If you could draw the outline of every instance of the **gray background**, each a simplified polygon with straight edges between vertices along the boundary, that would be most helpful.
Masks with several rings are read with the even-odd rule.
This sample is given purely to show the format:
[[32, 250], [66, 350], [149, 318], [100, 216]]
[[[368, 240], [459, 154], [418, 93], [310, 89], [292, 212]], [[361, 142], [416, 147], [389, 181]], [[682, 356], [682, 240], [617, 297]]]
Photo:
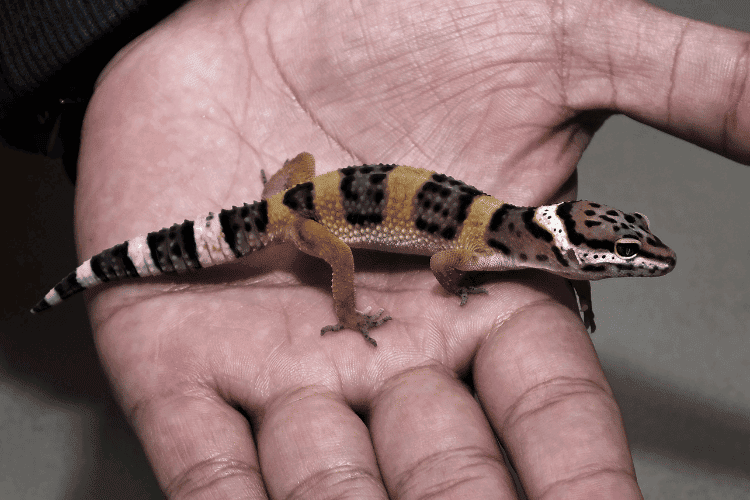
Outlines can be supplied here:
[[[595, 138], [580, 164], [580, 197], [647, 214], [656, 233], [678, 252], [678, 266], [669, 276], [651, 280], [608, 280], [593, 285], [599, 331], [592, 338], [622, 410], [640, 484], [646, 499], [745, 499], [750, 493], [750, 284], [749, 192], [750, 169], [622, 117], [610, 118]], [[33, 317], [25, 313], [38, 294], [69, 271], [75, 262], [72, 221], [73, 188], [59, 169], [39, 157], [3, 150], [0, 159], [7, 182], [2, 201], [4, 231], [0, 259], [5, 264], [0, 323], [0, 499], [149, 499], [162, 497], [140, 447], [113, 400], [95, 353], [88, 323], [80, 298], [49, 315]], [[682, 15], [750, 32], [750, 8], [745, 0], [708, 0], [688, 2], [661, 0], [651, 2]]]

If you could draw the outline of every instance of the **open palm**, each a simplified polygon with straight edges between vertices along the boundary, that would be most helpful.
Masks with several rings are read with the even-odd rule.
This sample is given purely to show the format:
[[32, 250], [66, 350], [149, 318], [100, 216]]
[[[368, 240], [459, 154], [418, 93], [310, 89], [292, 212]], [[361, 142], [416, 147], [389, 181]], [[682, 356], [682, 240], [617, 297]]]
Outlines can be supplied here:
[[[519, 206], [575, 198], [575, 165], [596, 129], [611, 112], [620, 112], [747, 162], [748, 95], [739, 90], [746, 79], [748, 36], [683, 21], [639, 2], [549, 1], [340, 2], [263, 0], [255, 2], [192, 2], [123, 50], [103, 74], [85, 120], [77, 197], [77, 228], [81, 256], [86, 257], [121, 241], [209, 211], [259, 199], [262, 191], [260, 168], [272, 173], [302, 150], [315, 154], [319, 173], [354, 164], [378, 162], [409, 164], [444, 172]], [[124, 408], [141, 439], [163, 488], [171, 498], [410, 498], [431, 495], [456, 498], [514, 498], [515, 491], [495, 437], [504, 445], [530, 498], [640, 498], [618, 410], [565, 282], [544, 273], [513, 273], [488, 283], [489, 295], [474, 297], [462, 308], [436, 284], [425, 259], [367, 252], [356, 255], [358, 308], [383, 308], [395, 319], [372, 331], [377, 349], [349, 330], [319, 336], [320, 327], [336, 323], [330, 292], [330, 268], [288, 246], [271, 247], [232, 264], [187, 275], [121, 283], [90, 295], [91, 316], [100, 352]], [[735, 70], [698, 79], [695, 67], [718, 64]], [[712, 55], [702, 53], [702, 39], [713, 40]]]

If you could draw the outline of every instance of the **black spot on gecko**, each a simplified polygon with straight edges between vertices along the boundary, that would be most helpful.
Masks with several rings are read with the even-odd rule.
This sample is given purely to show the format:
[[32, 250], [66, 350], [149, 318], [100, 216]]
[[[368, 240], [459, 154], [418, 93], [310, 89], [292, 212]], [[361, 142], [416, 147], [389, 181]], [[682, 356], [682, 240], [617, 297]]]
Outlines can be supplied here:
[[186, 221], [181, 225], [180, 234], [180, 239], [183, 249], [183, 257], [188, 267], [194, 269], [198, 269], [202, 267], [199, 260], [195, 238], [194, 229], [194, 221]]
[[528, 232], [536, 238], [549, 243], [553, 241], [553, 235], [537, 223], [534, 219], [536, 209], [533, 207], [528, 207], [522, 214], [522, 219]]
[[498, 250], [504, 254], [510, 256], [511, 252], [510, 248], [501, 242], [493, 238], [491, 238], [487, 241], [489, 246]]
[[296, 185], [285, 192], [282, 201], [284, 205], [302, 217], [308, 219], [317, 220], [314, 204], [314, 184], [310, 181]]
[[483, 193], [475, 188], [444, 174], [434, 173], [420, 188], [417, 192], [412, 211], [412, 218], [415, 222], [416, 228], [447, 239], [453, 239], [468, 216], [469, 210], [475, 198]]
[[560, 251], [558, 247], [553, 245], [552, 250], [556, 258], [560, 264], [564, 267], [568, 267], [569, 263], [567, 259], [563, 256], [562, 252]]
[[348, 167], [339, 171], [341, 176], [339, 186], [345, 219], [352, 225], [368, 225], [379, 224], [383, 221], [385, 209], [387, 203], [386, 199], [387, 175], [396, 165], [365, 165]]
[[602, 223], [599, 221], [586, 220], [584, 224], [585, 224], [586, 227], [593, 227], [601, 225]]
[[175, 271], [171, 260], [168, 254], [168, 248], [166, 244], [168, 229], [165, 228], [161, 230], [149, 233], [146, 238], [152, 260], [159, 271], [165, 273]]
[[672, 267], [675, 265], [676, 261], [675, 257], [667, 256], [658, 256], [652, 253], [647, 251], [642, 248], [638, 253], [638, 255], [646, 259], [651, 260], [663, 262]]
[[223, 210], [218, 214], [225, 241], [236, 257], [240, 257], [253, 251], [258, 250], [264, 246], [261, 236], [265, 229], [268, 222], [267, 201], [263, 200], [252, 204], [245, 204], [241, 207], [235, 207]]
[[511, 210], [518, 207], [506, 203], [497, 209], [493, 214], [490, 220], [489, 229], [490, 232], [495, 232], [502, 226], [504, 218], [506, 217]]
[[602, 272], [606, 270], [606, 267], [603, 265], [585, 265], [581, 267], [582, 272], [583, 271], [596, 272]]
[[348, 176], [343, 178], [340, 184], [340, 190], [345, 199], [352, 201], [357, 201], [359, 195], [351, 189], [351, 187], [354, 181], [354, 177]]
[[377, 224], [382, 223], [382, 216], [378, 214], [364, 214], [350, 213], [346, 215], [346, 220], [351, 224], [356, 225]]
[[448, 240], [452, 240], [455, 236], [456, 232], [456, 229], [452, 227], [446, 227], [441, 231], [441, 235], [444, 239]]
[[[65, 299], [85, 289], [78, 281], [76, 272], [71, 272], [60, 282], [53, 288], [61, 298]], [[51, 306], [44, 299], [34, 309], [36, 313]]]
[[666, 245], [662, 242], [658, 238], [654, 236], [655, 237], [648, 237], [647, 236], [646, 241], [650, 246], [658, 248], [666, 248]]
[[[609, 240], [589, 238], [577, 231], [576, 224], [571, 213], [573, 208], [573, 203], [562, 203], [557, 206], [556, 212], [558, 216], [563, 222], [569, 239], [572, 244], [576, 246], [580, 246], [584, 244], [592, 249], [603, 249], [613, 253], [614, 251], [614, 242]], [[600, 207], [602, 206], [591, 202], [589, 205], [593, 207]]]
[[[38, 302], [32, 309], [33, 314], [34, 313], [38, 313], [48, 309], [52, 307], [49, 303], [44, 297], [43, 299]], [[57, 290], [57, 286], [56, 285], [55, 290]]]
[[132, 261], [128, 255], [128, 242], [124, 242], [101, 252], [90, 259], [91, 269], [96, 276], [103, 281], [107, 281], [123, 279], [129, 277], [139, 277], [137, 271]]

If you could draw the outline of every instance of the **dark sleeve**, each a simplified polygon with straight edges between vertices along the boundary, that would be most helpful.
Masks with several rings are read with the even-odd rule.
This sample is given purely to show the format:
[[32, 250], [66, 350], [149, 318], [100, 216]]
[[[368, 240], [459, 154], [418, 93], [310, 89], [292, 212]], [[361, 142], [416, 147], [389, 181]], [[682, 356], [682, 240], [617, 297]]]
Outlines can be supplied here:
[[49, 132], [42, 129], [52, 127], [61, 111], [77, 107], [84, 108], [91, 94], [96, 77], [117, 51], [177, 8], [184, 0], [0, 0], [0, 138], [8, 145], [29, 151], [46, 153], [44, 141]]

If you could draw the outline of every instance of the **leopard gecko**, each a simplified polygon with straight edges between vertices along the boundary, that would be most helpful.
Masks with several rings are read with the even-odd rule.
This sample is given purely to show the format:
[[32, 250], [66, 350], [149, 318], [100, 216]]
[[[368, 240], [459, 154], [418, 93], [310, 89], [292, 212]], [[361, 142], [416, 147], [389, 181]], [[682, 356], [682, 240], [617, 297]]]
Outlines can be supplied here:
[[90, 258], [56, 285], [31, 311], [41, 312], [76, 293], [104, 282], [200, 269], [233, 260], [272, 244], [290, 242], [303, 252], [324, 260], [332, 267], [332, 292], [338, 324], [322, 327], [321, 334], [346, 328], [359, 332], [375, 346], [369, 330], [391, 319], [380, 310], [371, 315], [356, 310], [352, 248], [431, 256], [429, 264], [437, 280], [447, 292], [459, 296], [464, 306], [469, 294], [486, 293], [485, 289], [459, 284], [467, 271], [495, 271], [536, 268], [567, 278], [577, 292], [586, 328], [594, 330], [589, 280], [631, 276], [661, 276], [675, 268], [675, 253], [650, 232], [648, 219], [640, 213], [627, 213], [590, 201], [574, 201], [536, 207], [521, 207], [506, 203], [447, 175], [409, 166], [376, 164], [348, 167], [315, 177], [315, 159], [308, 153], [302, 153], [284, 165], [265, 185], [261, 201], [206, 214], [118, 244]]

